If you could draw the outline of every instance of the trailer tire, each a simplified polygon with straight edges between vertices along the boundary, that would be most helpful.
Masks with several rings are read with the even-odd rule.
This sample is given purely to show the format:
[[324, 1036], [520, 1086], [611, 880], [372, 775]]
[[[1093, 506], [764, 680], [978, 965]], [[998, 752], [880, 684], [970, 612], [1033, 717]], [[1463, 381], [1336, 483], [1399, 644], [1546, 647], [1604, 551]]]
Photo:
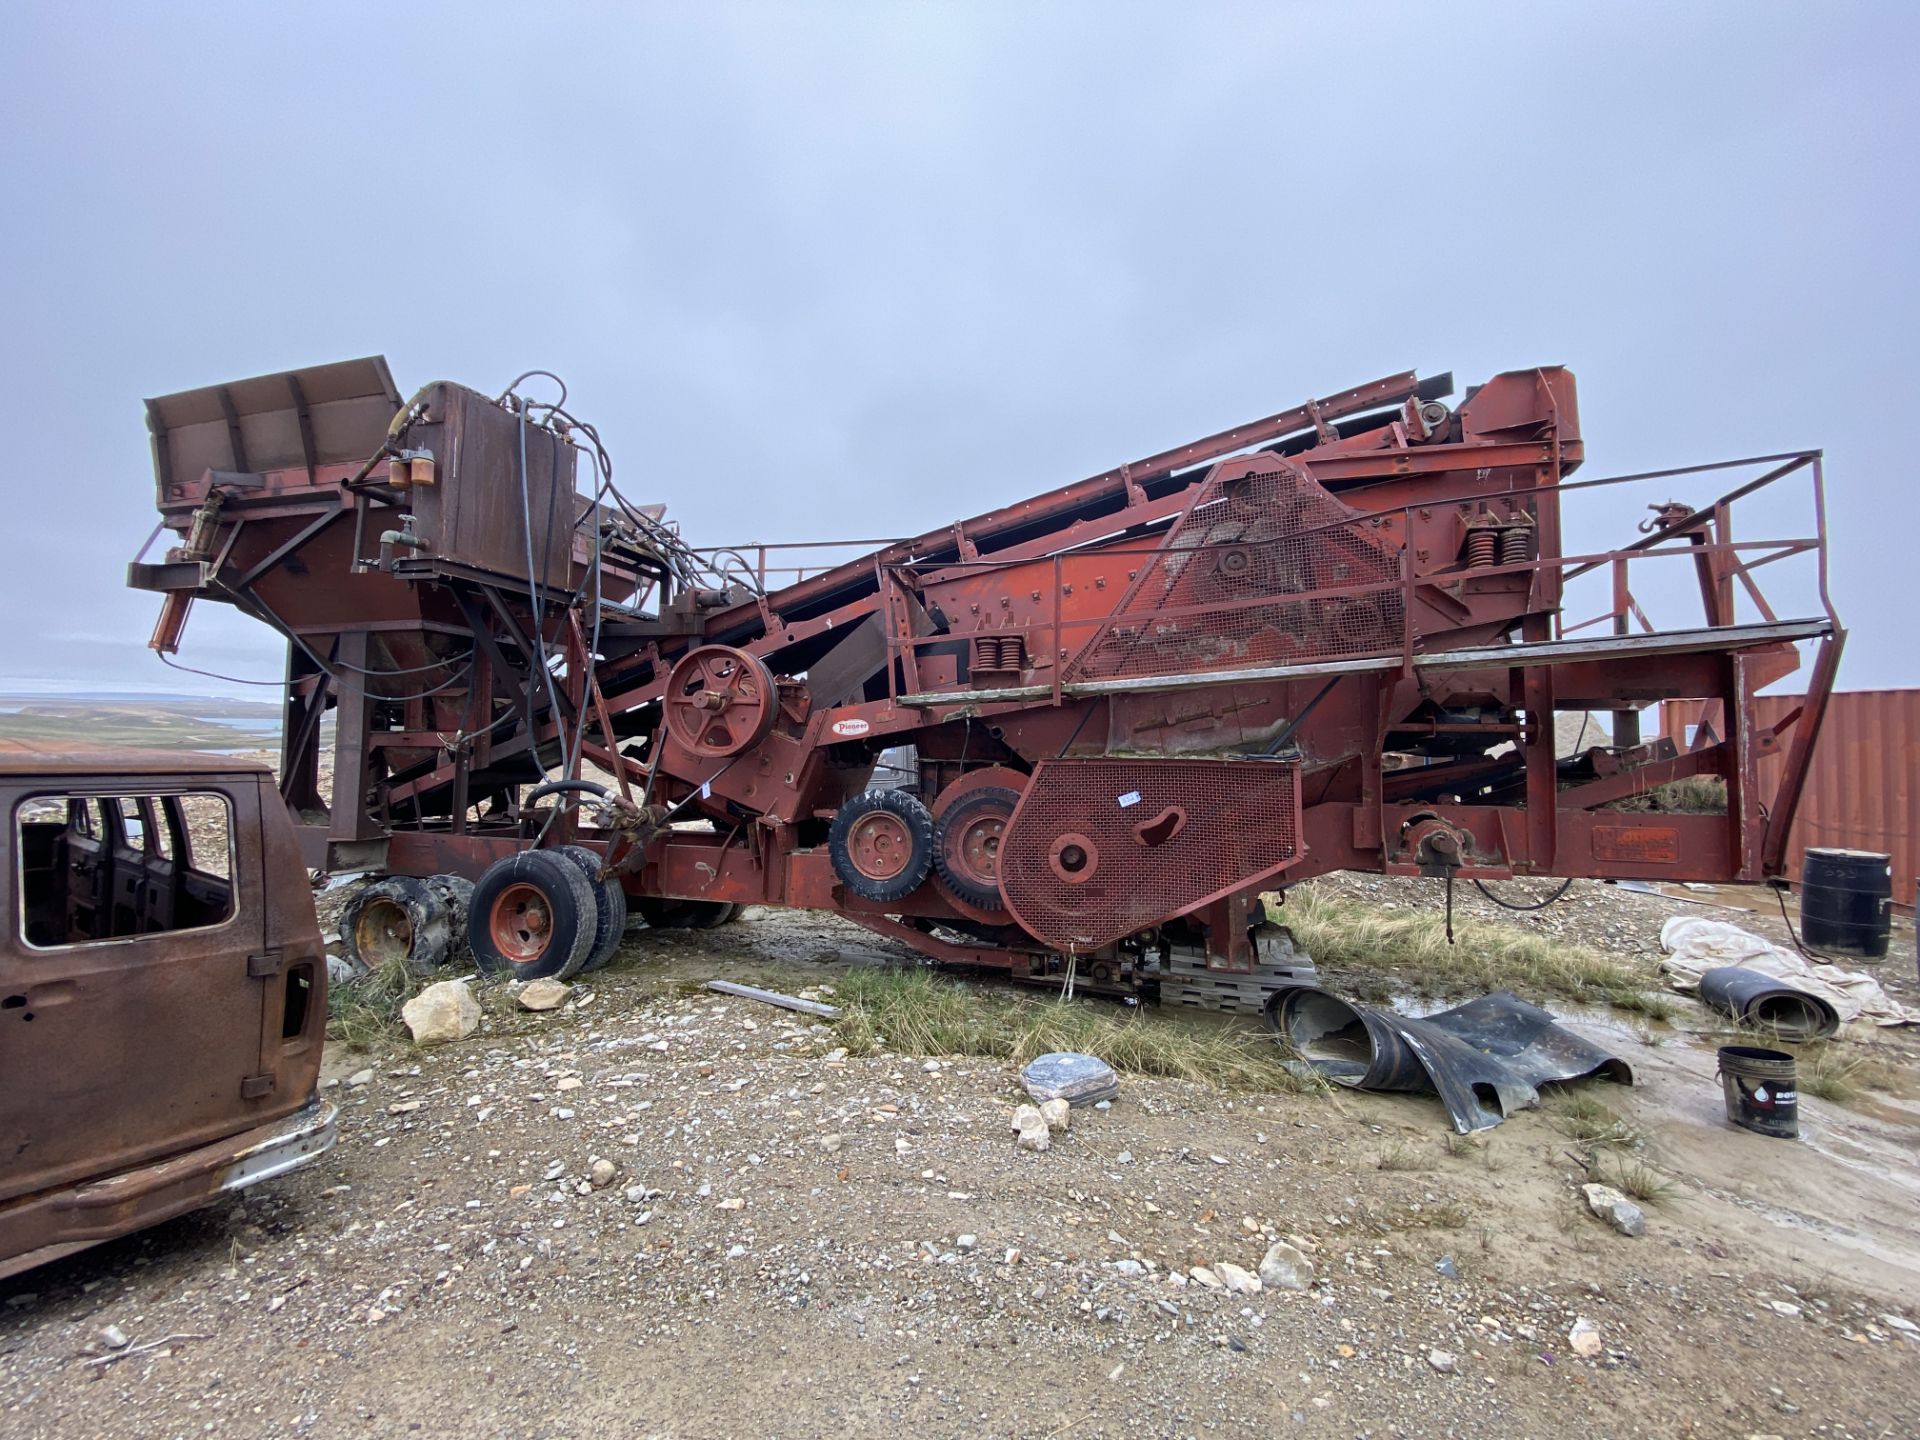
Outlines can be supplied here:
[[997, 879], [997, 858], [1000, 835], [1020, 800], [1020, 791], [992, 786], [964, 793], [941, 813], [933, 832], [934, 861], [940, 878], [964, 901], [984, 911], [1006, 914], [1006, 907]]
[[404, 963], [411, 974], [428, 975], [448, 958], [453, 924], [446, 902], [422, 880], [405, 876], [389, 876], [367, 885], [350, 900], [341, 915], [339, 934], [345, 958], [363, 970], [374, 971], [396, 962]]
[[596, 920], [595, 938], [587, 959], [581, 967], [581, 974], [597, 971], [610, 962], [619, 947], [625, 931], [628, 907], [625, 891], [614, 877], [601, 878], [602, 857], [587, 847], [571, 845], [562, 847], [558, 852], [580, 867], [593, 888]]
[[636, 897], [631, 903], [634, 911], [652, 929], [704, 930], [716, 928], [737, 918], [743, 906], [730, 902], [716, 902], [654, 897]]
[[577, 864], [551, 851], [523, 851], [494, 862], [476, 883], [469, 912], [469, 936], [475, 960], [480, 969], [521, 979], [570, 978], [579, 972], [591, 952], [597, 927], [594, 889]]
[[473, 958], [467, 923], [475, 884], [464, 877], [450, 874], [429, 876], [425, 883], [429, 891], [438, 897], [447, 910], [449, 935], [444, 962], [449, 967], [463, 969], [470, 965]]
[[884, 903], [903, 899], [922, 884], [931, 870], [933, 855], [933, 820], [925, 804], [904, 790], [870, 790], [844, 803], [835, 815], [829, 834], [829, 855], [837, 876], [851, 893], [864, 899]]

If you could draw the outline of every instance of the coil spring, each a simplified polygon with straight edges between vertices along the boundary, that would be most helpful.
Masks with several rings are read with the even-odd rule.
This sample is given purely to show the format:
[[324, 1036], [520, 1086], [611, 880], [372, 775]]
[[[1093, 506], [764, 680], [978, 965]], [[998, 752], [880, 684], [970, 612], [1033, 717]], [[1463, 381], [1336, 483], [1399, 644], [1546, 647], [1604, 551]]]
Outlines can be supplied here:
[[1498, 533], [1491, 529], [1475, 529], [1468, 534], [1466, 545], [1466, 561], [1469, 569], [1488, 568], [1495, 564]]
[[1532, 529], [1528, 525], [1501, 530], [1500, 535], [1500, 564], [1507, 565], [1524, 563], [1532, 559]]

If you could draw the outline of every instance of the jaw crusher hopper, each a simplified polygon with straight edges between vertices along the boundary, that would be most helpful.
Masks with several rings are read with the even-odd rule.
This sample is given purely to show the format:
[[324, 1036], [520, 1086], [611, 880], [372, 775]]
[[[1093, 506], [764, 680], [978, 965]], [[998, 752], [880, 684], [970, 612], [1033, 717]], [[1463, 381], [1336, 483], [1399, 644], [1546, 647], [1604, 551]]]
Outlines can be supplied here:
[[[1465, 392], [1407, 372], [1326, 397], [916, 537], [808, 573], [809, 546], [691, 547], [656, 507], [626, 501], [596, 432], [556, 404], [436, 383], [403, 400], [382, 359], [365, 359], [214, 386], [147, 402], [166, 557], [132, 564], [129, 583], [164, 595], [154, 649], [172, 654], [194, 599], [224, 601], [288, 639], [281, 788], [314, 868], [480, 878], [528, 849], [581, 845], [652, 924], [701, 923], [744, 903], [828, 909], [940, 961], [1232, 1009], [1255, 1008], [1290, 955], [1257, 896], [1331, 869], [1485, 879], [1537, 876], [1756, 882], [1776, 876], [1844, 636], [1826, 596], [1820, 455], [1807, 452], [1594, 481], [1573, 479], [1583, 455], [1573, 375], [1557, 367], [1509, 372]], [[1667, 503], [1625, 548], [1583, 553], [1563, 545], [1561, 512], [1570, 492], [1721, 471], [1753, 477], [1697, 507]], [[1811, 491], [1815, 534], [1779, 540], [1734, 538], [1735, 504], [1790, 477]], [[1793, 554], [1818, 564], [1817, 614], [1777, 617], [1752, 572]], [[1638, 735], [1642, 707], [1682, 697], [1717, 702], [1686, 749]], [[1804, 705], [1773, 730], [1755, 722], [1753, 694], [1795, 668], [1804, 641], [1815, 653]], [[1687, 775], [1725, 779], [1725, 813], [1664, 813], [1645, 797]], [[1643, 605], [1646, 570], [1684, 573], [1690, 616], [1681, 629], [1655, 628]], [[1610, 714], [1609, 742], [1561, 754], [1555, 715]], [[1613, 601], [1590, 619], [1563, 613], [1563, 590], [1589, 573]], [[547, 913], [526, 924], [524, 897], [509, 960], [538, 966]], [[1759, 792], [1755, 760], [1777, 749], [1788, 755], [1778, 793]], [[908, 784], [874, 785], [882, 753], [911, 755]], [[321, 793], [321, 718], [334, 716], [332, 796]], [[471, 915], [476, 932], [512, 926], [495, 897]]]

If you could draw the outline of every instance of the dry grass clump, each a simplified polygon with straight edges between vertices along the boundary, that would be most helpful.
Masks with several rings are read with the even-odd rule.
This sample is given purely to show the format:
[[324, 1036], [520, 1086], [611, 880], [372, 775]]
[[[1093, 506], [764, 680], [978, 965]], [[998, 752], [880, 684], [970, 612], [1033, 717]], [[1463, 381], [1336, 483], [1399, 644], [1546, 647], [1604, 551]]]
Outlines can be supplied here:
[[345, 984], [333, 984], [328, 989], [327, 1042], [358, 1052], [370, 1050], [382, 1042], [406, 1036], [405, 1027], [400, 1017], [401, 1008], [423, 983], [402, 960], [395, 959]]
[[1288, 926], [1303, 949], [1323, 968], [1371, 973], [1391, 972], [1419, 982], [1438, 982], [1454, 988], [1510, 990], [1523, 996], [1554, 995], [1667, 1019], [1676, 1012], [1672, 1001], [1656, 991], [1657, 978], [1625, 961], [1601, 955], [1582, 946], [1515, 927], [1455, 915], [1453, 944], [1448, 943], [1443, 916], [1423, 911], [1391, 910], [1365, 905], [1306, 885], [1290, 890], [1284, 907], [1271, 910], [1275, 920]]
[[858, 969], [836, 980], [834, 999], [845, 1011], [834, 1027], [842, 1043], [855, 1054], [887, 1050], [902, 1054], [979, 1056], [1021, 1065], [1046, 1052], [1071, 1051], [1095, 1055], [1117, 1071], [1194, 1081], [1226, 1089], [1275, 1092], [1321, 1091], [1323, 1084], [1288, 1068], [1285, 1055], [1266, 1034], [1244, 1027], [1120, 1009], [1104, 1002], [1016, 996], [954, 982], [920, 969]]

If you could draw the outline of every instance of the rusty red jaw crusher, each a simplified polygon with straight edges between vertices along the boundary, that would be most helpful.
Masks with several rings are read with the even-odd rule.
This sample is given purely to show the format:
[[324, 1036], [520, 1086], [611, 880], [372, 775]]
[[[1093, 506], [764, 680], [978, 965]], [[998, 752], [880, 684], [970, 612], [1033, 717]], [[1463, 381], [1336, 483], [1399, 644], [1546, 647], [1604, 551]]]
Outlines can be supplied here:
[[[404, 398], [372, 358], [210, 387], [148, 402], [162, 522], [180, 541], [158, 564], [135, 561], [129, 582], [167, 597], [153, 648], [172, 654], [194, 598], [232, 603], [288, 640], [281, 788], [314, 868], [472, 880], [470, 935], [481, 960], [528, 975], [566, 972], [608, 952], [628, 901], [654, 925], [714, 923], [745, 903], [828, 909], [939, 960], [1237, 1009], [1255, 1007], [1292, 956], [1257, 904], [1258, 893], [1337, 868], [1456, 877], [1571, 876], [1754, 882], [1776, 874], [1844, 637], [1825, 595], [1820, 456], [1814, 451], [1661, 473], [1695, 483], [1721, 469], [1752, 477], [1698, 507], [1671, 503], [1624, 549], [1568, 553], [1560, 514], [1570, 492], [1658, 478], [1571, 479], [1584, 456], [1572, 374], [1558, 367], [1510, 372], [1465, 392], [1405, 373], [1308, 403], [911, 539], [843, 547], [691, 546], [655, 507], [625, 499], [599, 434], [526, 378], [495, 399], [445, 381]], [[1790, 479], [1811, 493], [1814, 533], [1777, 540], [1734, 538], [1737, 502]], [[1679, 697], [1710, 700], [1712, 717], [1686, 751], [1638, 736], [1641, 708]], [[1796, 555], [1819, 569], [1814, 614], [1776, 616], [1753, 572]], [[1806, 703], [1776, 730], [1755, 723], [1752, 695], [1796, 666], [1801, 642], [1815, 647]], [[1725, 814], [1661, 814], [1644, 797], [1691, 774], [1725, 779]], [[1673, 629], [1647, 618], [1648, 571], [1685, 572], [1699, 608]], [[1610, 741], [1559, 754], [1554, 719], [1561, 712], [1611, 714]], [[1789, 758], [1777, 793], [1758, 792], [1755, 759], [1784, 746]], [[380, 932], [406, 950], [419, 942], [402, 904]], [[332, 794], [321, 785], [322, 719], [334, 717]], [[1602, 608], [1579, 619], [1562, 602], [1584, 579]]]

